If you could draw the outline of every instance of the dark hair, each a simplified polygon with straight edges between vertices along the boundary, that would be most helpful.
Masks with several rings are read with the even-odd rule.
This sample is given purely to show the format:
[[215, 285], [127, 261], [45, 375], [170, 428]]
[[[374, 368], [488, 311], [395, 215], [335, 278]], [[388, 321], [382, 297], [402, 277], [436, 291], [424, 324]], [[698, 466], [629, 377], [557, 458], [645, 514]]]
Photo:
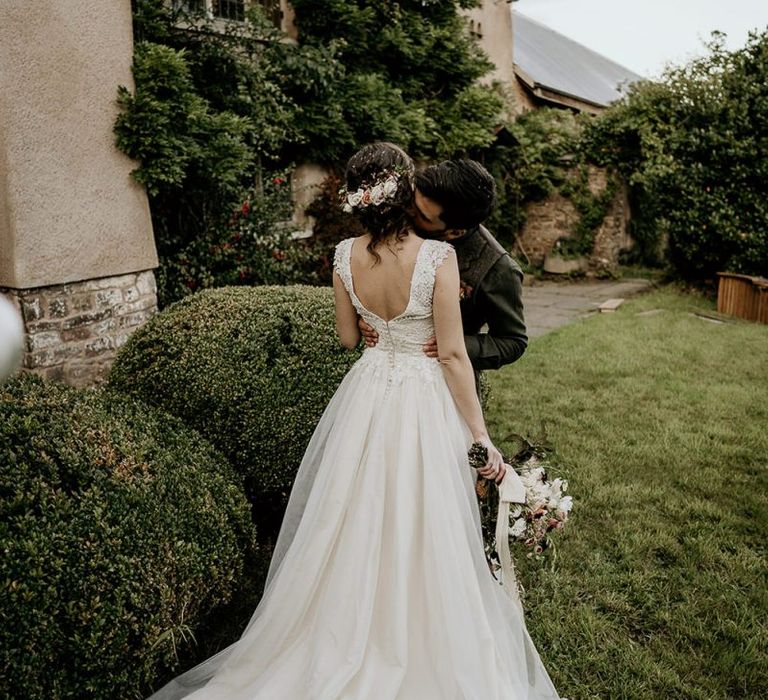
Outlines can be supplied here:
[[404, 237], [411, 226], [411, 216], [410, 212], [414, 193], [414, 163], [405, 151], [395, 144], [387, 142], [377, 142], [363, 146], [348, 161], [346, 169], [346, 192], [354, 192], [363, 187], [372, 186], [389, 172], [394, 171], [400, 175], [397, 190], [384, 202], [377, 206], [357, 207], [353, 209], [354, 214], [372, 236], [367, 248], [378, 262], [380, 258], [374, 247], [391, 235], [395, 235], [398, 240]]
[[479, 225], [488, 218], [496, 205], [495, 181], [489, 172], [478, 162], [470, 159], [453, 159], [430, 166], [416, 174], [416, 187], [422, 195], [433, 200], [443, 208], [440, 217], [448, 229], [468, 229]]

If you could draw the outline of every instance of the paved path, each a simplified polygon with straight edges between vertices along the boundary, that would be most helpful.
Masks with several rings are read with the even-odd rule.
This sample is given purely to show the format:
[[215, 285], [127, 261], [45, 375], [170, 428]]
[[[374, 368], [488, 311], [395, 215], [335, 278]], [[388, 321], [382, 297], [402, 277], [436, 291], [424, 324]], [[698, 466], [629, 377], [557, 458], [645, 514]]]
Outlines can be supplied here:
[[604, 281], [600, 280], [585, 282], [563, 282], [534, 280], [533, 286], [523, 286], [524, 313], [529, 337], [534, 338], [579, 319], [598, 312], [598, 307], [608, 299], [625, 298], [649, 289], [654, 285], [651, 281], [643, 279], [623, 279], [616, 281], [608, 280]]

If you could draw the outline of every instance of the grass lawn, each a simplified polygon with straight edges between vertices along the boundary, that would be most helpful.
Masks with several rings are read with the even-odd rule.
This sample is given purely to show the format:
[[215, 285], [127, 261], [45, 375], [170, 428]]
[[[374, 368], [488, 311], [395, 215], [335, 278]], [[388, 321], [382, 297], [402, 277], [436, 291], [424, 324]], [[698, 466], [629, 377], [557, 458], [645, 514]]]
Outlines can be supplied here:
[[741, 321], [719, 325], [692, 315], [715, 310], [713, 303], [666, 287], [625, 303], [616, 313], [597, 315], [532, 341], [522, 360], [490, 375], [492, 391], [489, 421], [493, 436], [516, 432], [535, 437], [544, 421], [575, 502], [568, 528], [557, 537], [556, 557], [544, 566], [518, 556], [518, 568], [526, 593], [527, 626], [561, 695], [573, 699], [768, 698], [768, 566], [765, 559], [768, 524], [768, 327]]

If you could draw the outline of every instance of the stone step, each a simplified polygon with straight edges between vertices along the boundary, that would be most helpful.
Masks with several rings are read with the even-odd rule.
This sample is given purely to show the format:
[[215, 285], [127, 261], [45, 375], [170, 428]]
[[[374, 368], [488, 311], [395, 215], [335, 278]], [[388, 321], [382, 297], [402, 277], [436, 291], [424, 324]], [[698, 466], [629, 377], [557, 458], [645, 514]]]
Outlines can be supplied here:
[[613, 298], [605, 301], [598, 307], [601, 313], [606, 313], [613, 312], [625, 301], [624, 298]]

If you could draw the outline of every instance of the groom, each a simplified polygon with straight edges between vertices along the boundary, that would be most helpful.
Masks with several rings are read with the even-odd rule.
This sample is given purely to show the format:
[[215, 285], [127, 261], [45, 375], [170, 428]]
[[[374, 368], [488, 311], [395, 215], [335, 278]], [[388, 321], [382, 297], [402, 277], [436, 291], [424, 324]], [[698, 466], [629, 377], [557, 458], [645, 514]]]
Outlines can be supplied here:
[[[420, 235], [426, 238], [436, 238], [450, 242], [455, 247], [461, 280], [460, 306], [468, 355], [475, 370], [497, 369], [520, 358], [526, 349], [528, 341], [523, 313], [522, 290], [523, 273], [519, 266], [483, 225], [496, 203], [494, 179], [481, 164], [470, 159], [444, 161], [417, 173], [414, 206], [414, 222]], [[359, 327], [369, 348], [378, 342], [378, 334], [360, 318]], [[437, 341], [433, 337], [423, 348], [428, 357], [438, 357]], [[480, 331], [487, 323], [487, 332]]]

